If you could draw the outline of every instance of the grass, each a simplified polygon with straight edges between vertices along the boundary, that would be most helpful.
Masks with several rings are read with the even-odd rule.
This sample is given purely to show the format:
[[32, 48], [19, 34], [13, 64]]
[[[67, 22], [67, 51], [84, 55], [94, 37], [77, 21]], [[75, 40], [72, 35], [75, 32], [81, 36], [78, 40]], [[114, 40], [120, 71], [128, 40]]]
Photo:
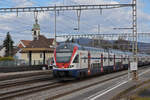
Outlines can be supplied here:
[[133, 97], [135, 98], [131, 98], [131, 100], [150, 100], [150, 98], [148, 97]]
[[123, 91], [116, 96], [112, 98], [114, 99], [110, 99], [113, 100], [120, 100], [121, 98], [125, 98], [125, 100], [150, 100], [150, 97], [140, 97], [139, 94], [140, 93], [144, 91], [148, 88], [150, 88], [150, 85], [146, 86], [142, 88], [138, 91], [133, 94], [135, 95], [131, 94], [130, 96], [126, 96], [126, 94], [135, 89], [140, 87], [141, 86], [145, 84], [149, 84], [150, 82], [150, 80], [148, 80], [142, 83], [137, 85], [138, 86], [133, 86], [124, 91]]
[[150, 85], [147, 86], [140, 90], [133, 96], [129, 97], [132, 99], [130, 100], [150, 100], [150, 97], [140, 97], [139, 94], [145, 91], [149, 88], [150, 88]]

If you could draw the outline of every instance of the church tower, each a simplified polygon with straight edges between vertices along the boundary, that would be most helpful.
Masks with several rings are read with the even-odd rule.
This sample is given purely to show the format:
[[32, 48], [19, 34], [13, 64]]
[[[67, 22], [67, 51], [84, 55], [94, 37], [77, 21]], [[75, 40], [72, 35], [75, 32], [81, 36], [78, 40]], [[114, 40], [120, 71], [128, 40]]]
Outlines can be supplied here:
[[40, 24], [39, 26], [38, 21], [39, 20], [35, 19], [35, 24], [33, 25], [32, 32], [33, 40], [38, 40], [40, 35]]

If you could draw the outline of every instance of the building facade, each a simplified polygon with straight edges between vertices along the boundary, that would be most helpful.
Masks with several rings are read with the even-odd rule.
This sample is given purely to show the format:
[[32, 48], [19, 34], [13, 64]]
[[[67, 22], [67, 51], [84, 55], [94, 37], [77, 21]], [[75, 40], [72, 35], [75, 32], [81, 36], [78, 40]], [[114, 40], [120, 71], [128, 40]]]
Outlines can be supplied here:
[[53, 58], [54, 47], [53, 45], [54, 39], [52, 38], [46, 38], [44, 35], [40, 35], [40, 27], [36, 19], [36, 23], [33, 26], [32, 32], [33, 40], [31, 41], [30, 42], [26, 47], [22, 48], [21, 53], [20, 51], [21, 55], [21, 58], [25, 60], [29, 65], [35, 65], [48, 64], [50, 63], [52, 58]]

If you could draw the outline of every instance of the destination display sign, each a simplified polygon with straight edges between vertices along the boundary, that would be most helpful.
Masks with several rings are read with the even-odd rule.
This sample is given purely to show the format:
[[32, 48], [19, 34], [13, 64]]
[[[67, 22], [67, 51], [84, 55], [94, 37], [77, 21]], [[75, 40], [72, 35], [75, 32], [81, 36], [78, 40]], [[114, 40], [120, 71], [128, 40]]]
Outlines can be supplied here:
[[130, 69], [131, 71], [135, 71], [138, 70], [137, 63], [138, 62], [131, 62], [130, 65]]

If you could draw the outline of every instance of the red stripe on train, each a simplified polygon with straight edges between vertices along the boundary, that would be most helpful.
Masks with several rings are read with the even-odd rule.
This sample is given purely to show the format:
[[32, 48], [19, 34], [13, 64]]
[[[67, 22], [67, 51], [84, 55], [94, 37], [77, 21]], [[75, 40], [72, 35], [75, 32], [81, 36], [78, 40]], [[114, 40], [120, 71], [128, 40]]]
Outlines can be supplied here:
[[56, 63], [56, 48], [54, 51], [54, 59]]
[[121, 69], [123, 69], [123, 59], [124, 59], [122, 54], [121, 57]]
[[101, 72], [103, 72], [103, 54], [101, 54]]
[[88, 75], [92, 74], [91, 73], [91, 69], [90, 71], [91, 67], [90, 69], [91, 65], [91, 60], [90, 62], [91, 58], [91, 55], [89, 51], [88, 52]]
[[115, 72], [116, 70], [116, 60], [115, 62], [116, 58], [114, 54], [114, 67], [113, 68]]

